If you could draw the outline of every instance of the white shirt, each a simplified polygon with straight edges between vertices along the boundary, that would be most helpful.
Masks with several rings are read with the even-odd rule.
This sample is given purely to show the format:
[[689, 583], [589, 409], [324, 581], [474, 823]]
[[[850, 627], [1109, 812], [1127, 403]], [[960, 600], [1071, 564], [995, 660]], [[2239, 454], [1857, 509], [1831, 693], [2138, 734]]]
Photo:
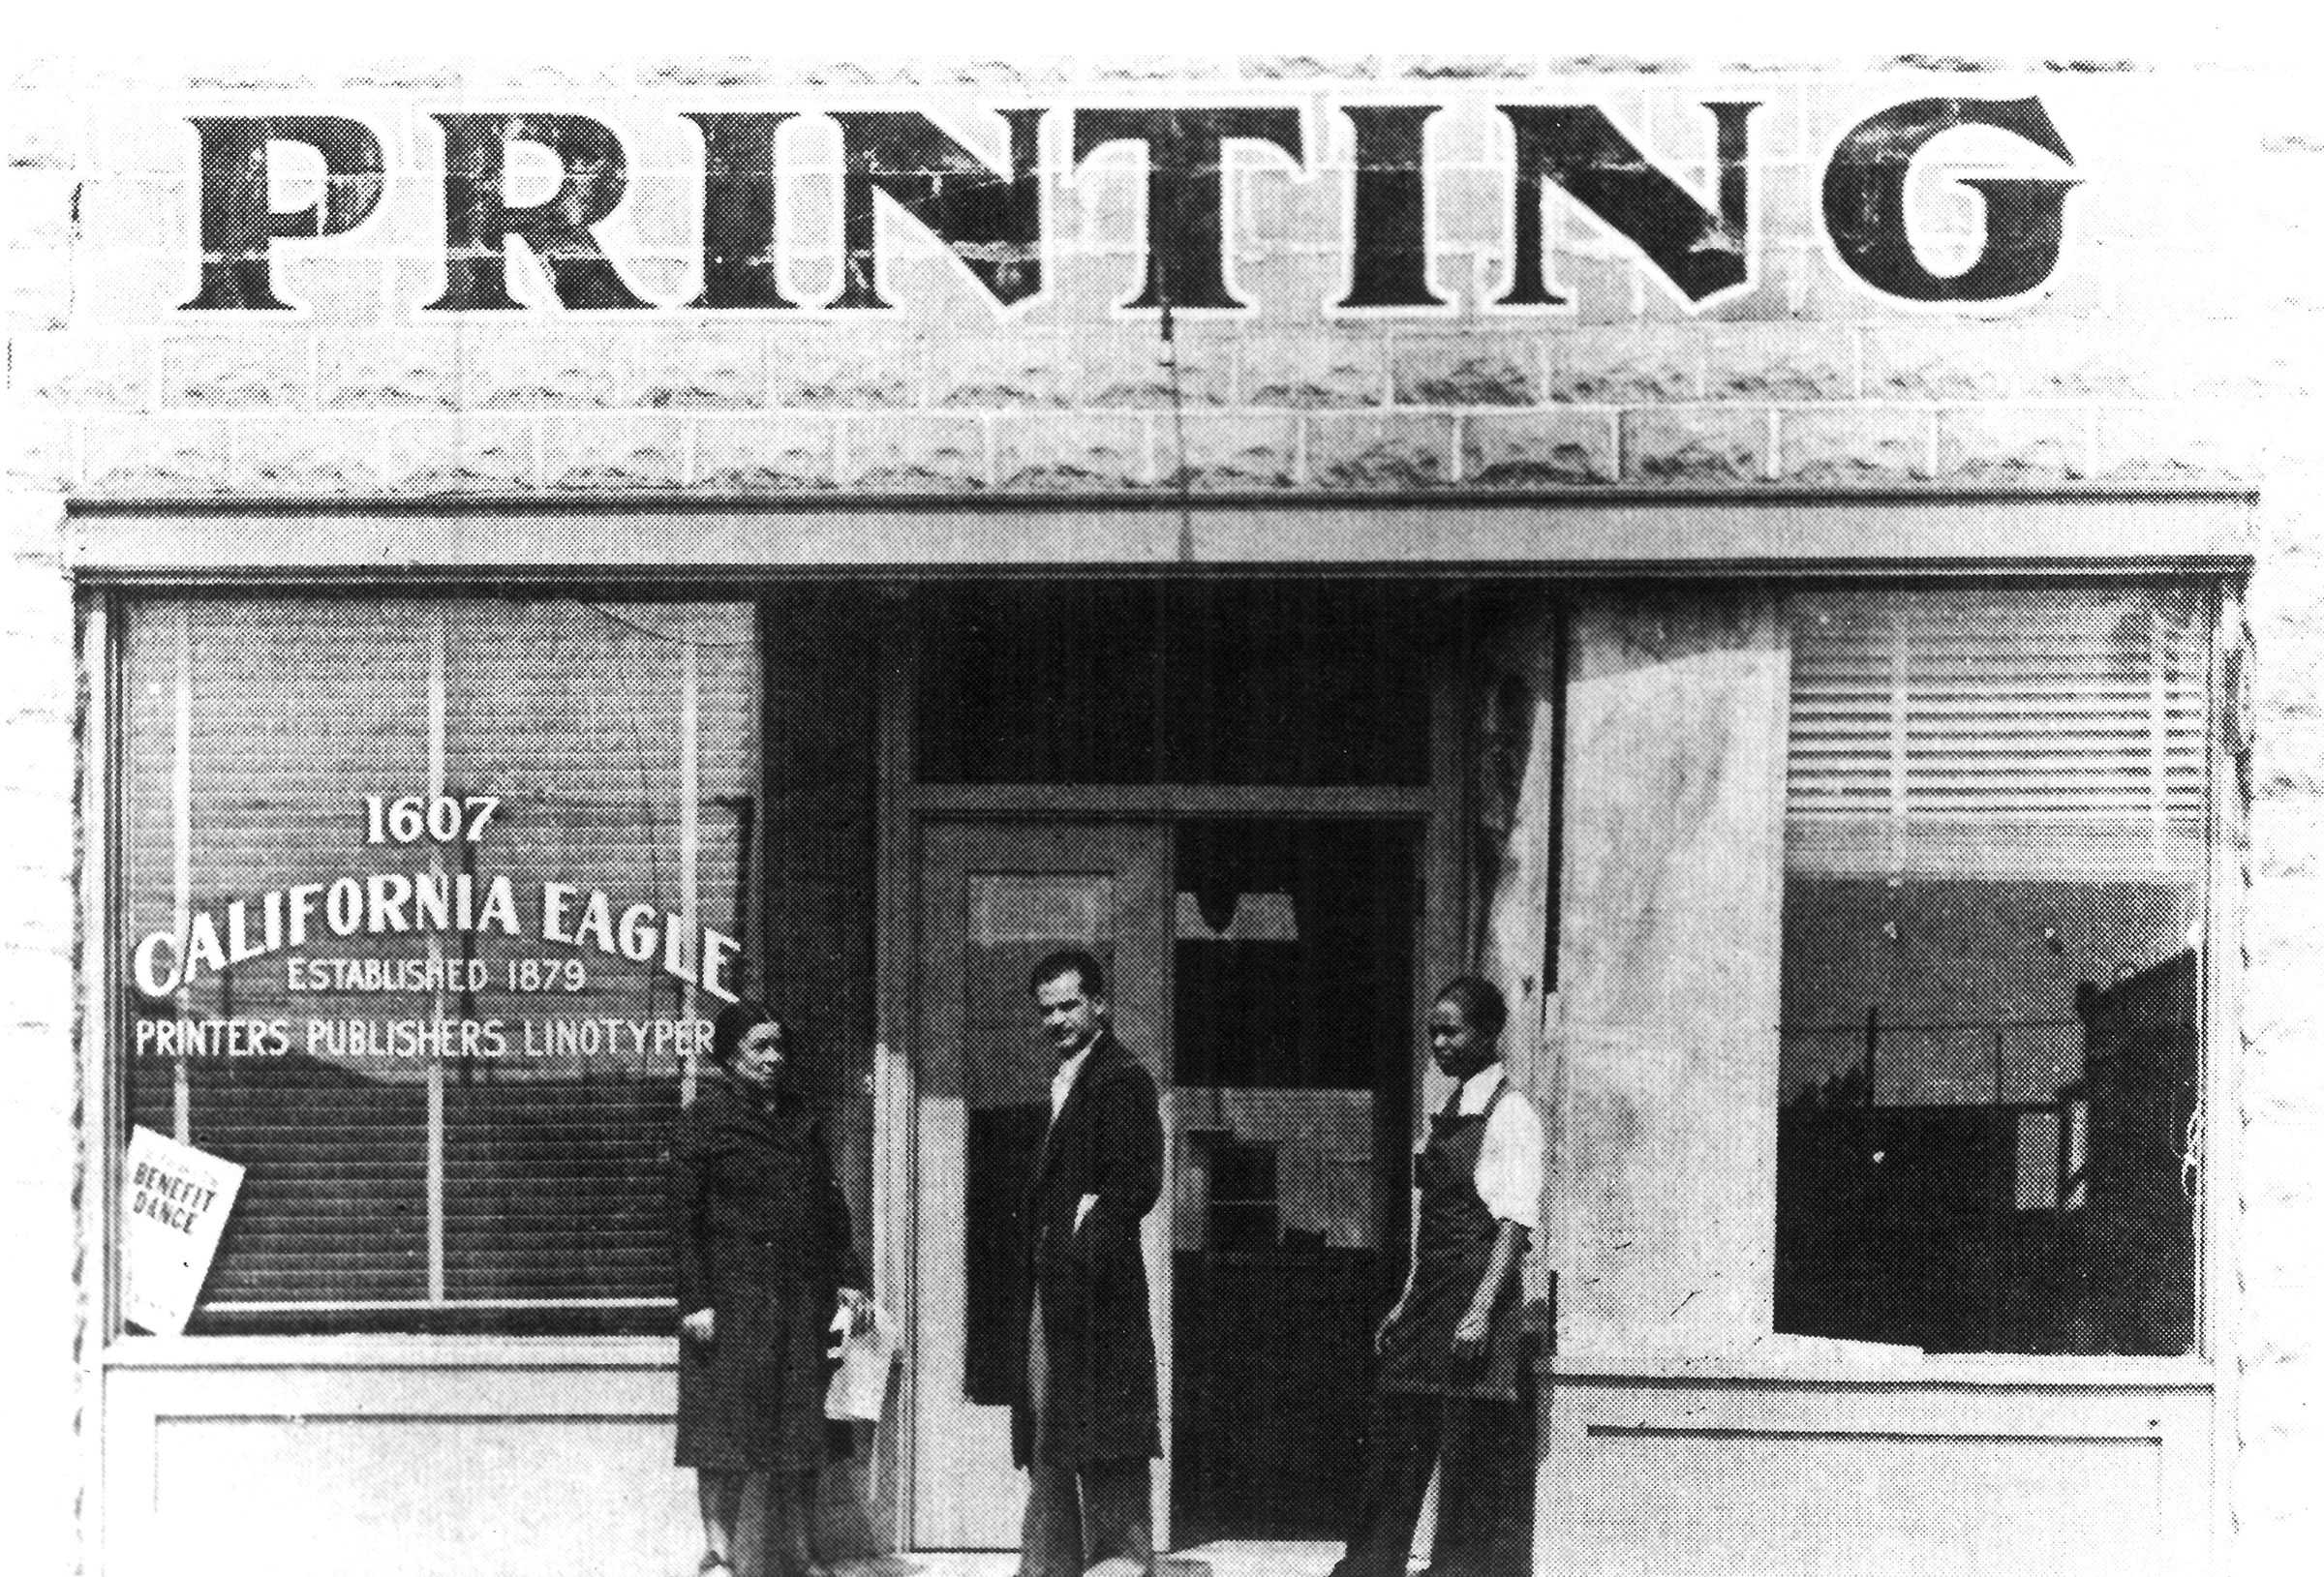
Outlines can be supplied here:
[[1052, 1119], [1053, 1125], [1058, 1118], [1080, 1070], [1095, 1044], [1094, 1037], [1091, 1042], [1062, 1063], [1053, 1079], [1051, 1094]]
[[[1095, 1042], [1094, 1036], [1090, 1043], [1061, 1064], [1053, 1080], [1051, 1098], [1053, 1127], [1060, 1115], [1073, 1085]], [[1074, 1222], [1074, 1228], [1077, 1233], [1097, 1201], [1095, 1194], [1085, 1194], [1078, 1202]]]
[[[1538, 1234], [1540, 1196], [1543, 1188], [1545, 1142], [1540, 1119], [1523, 1093], [1512, 1087], [1494, 1107], [1487, 1121], [1473, 1178], [1482, 1201], [1495, 1219], [1517, 1224]], [[1457, 1100], [1457, 1113], [1470, 1116], [1483, 1110], [1506, 1078], [1504, 1066], [1497, 1060], [1463, 1082]]]

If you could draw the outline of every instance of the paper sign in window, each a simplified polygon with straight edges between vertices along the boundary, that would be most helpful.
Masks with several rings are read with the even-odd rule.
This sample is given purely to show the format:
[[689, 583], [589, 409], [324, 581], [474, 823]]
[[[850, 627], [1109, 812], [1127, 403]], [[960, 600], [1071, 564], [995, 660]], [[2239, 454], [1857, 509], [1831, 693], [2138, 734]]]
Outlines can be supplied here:
[[139, 1127], [133, 1129], [123, 1173], [123, 1318], [158, 1335], [181, 1335], [193, 1313], [243, 1178], [244, 1167]]

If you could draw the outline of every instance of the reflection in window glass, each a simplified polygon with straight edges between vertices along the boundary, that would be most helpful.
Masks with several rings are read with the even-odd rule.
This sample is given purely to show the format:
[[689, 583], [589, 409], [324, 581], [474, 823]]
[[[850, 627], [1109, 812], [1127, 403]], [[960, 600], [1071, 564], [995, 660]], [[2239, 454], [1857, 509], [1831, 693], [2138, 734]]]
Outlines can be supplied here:
[[2181, 1353], [2193, 1348], [2195, 1272], [2192, 1177], [2209, 796], [2209, 599], [2184, 588], [1840, 591], [1794, 598], [1784, 933], [1776, 1318], [1784, 1331], [1960, 1350]]

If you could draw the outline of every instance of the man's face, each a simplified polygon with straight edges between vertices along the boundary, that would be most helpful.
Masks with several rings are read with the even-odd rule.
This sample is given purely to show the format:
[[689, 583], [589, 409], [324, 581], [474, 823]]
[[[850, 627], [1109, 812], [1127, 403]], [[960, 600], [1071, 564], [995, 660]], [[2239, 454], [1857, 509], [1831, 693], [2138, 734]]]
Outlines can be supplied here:
[[1036, 986], [1033, 995], [1043, 1027], [1060, 1063], [1081, 1052], [1094, 1040], [1106, 1016], [1106, 1002], [1086, 993], [1078, 971], [1069, 971]]
[[1483, 1068], [1496, 1053], [1495, 1041], [1480, 1036], [1456, 997], [1439, 998], [1430, 1011], [1427, 1027], [1432, 1056], [1440, 1071], [1453, 1077], [1465, 1077]]

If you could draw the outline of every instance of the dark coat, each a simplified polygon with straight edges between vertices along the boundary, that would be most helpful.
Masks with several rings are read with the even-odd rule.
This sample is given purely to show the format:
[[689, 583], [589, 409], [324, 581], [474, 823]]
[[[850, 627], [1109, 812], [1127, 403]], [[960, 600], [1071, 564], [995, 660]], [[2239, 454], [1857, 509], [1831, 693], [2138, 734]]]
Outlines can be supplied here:
[[[1042, 1458], [1065, 1465], [1160, 1456], [1155, 1350], [1140, 1228], [1159, 1198], [1163, 1171], [1163, 1138], [1155, 1078], [1108, 1030], [1094, 1044], [1043, 1144], [1021, 1215], [1024, 1229], [1021, 1308], [1030, 1309], [1037, 1285], [1048, 1336], [1053, 1407], [1041, 1422]], [[1018, 1465], [1030, 1462], [1033, 1434], [1030, 1401], [1021, 1369], [1013, 1408], [1013, 1443]], [[1075, 1218], [1085, 1195], [1096, 1200], [1077, 1230]]]
[[840, 1286], [865, 1286], [854, 1251], [850, 1214], [834, 1176], [820, 1116], [807, 1100], [788, 1094], [770, 1108], [723, 1077], [712, 1076], [681, 1117], [670, 1157], [670, 1235], [680, 1317], [707, 1307], [715, 1311], [715, 1338], [709, 1345], [681, 1337], [676, 1460], [679, 1465], [733, 1471], [812, 1467], [820, 1457], [831, 1324]]

